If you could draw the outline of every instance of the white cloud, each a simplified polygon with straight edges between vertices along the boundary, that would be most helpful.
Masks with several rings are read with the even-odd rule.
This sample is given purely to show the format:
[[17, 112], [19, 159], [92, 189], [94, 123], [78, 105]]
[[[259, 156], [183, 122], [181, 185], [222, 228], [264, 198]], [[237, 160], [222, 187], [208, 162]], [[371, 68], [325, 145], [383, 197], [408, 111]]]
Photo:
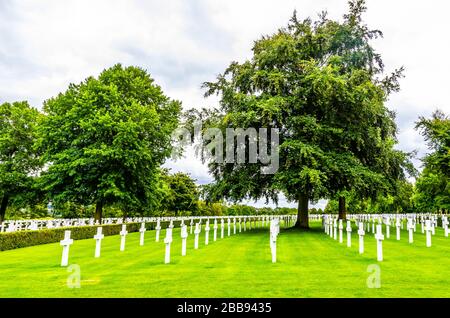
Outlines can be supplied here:
[[[2, 0], [0, 7], [0, 102], [26, 99], [39, 108], [44, 100], [66, 89], [70, 82], [79, 82], [118, 62], [128, 65], [138, 65], [146, 68], [169, 96], [183, 101], [185, 108], [216, 105], [217, 99], [213, 98], [205, 100], [200, 86], [202, 82], [212, 80], [233, 60], [241, 61], [251, 56], [251, 46], [261, 35], [274, 33], [279, 27], [285, 26], [293, 11], [297, 8], [299, 18], [315, 15], [326, 8], [331, 18], [341, 18], [347, 7], [346, 1], [306, 0], [248, 0], [130, 1], [108, 0], [22, 1]], [[447, 56], [450, 46], [447, 36], [450, 25], [447, 15], [449, 7], [448, 1], [367, 0], [368, 11], [365, 18], [370, 27], [382, 30], [385, 37], [374, 43], [384, 59], [387, 71], [403, 65], [406, 69], [401, 91], [392, 96], [388, 104], [398, 115], [400, 148], [409, 151], [417, 149], [422, 156], [427, 150], [422, 138], [413, 126], [419, 115], [429, 116], [436, 107], [450, 113], [447, 90], [449, 85], [450, 60]], [[186, 159], [166, 164], [172, 168], [189, 172], [203, 183], [209, 178], [206, 167], [190, 154]]]

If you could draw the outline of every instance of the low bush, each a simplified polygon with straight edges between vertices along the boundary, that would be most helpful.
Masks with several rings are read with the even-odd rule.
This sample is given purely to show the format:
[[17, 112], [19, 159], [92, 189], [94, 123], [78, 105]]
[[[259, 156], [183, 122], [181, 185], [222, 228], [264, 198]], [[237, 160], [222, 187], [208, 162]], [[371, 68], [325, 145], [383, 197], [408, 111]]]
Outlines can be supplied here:
[[[61, 241], [64, 237], [65, 230], [71, 230], [71, 238], [77, 240], [93, 238], [97, 231], [97, 226], [82, 226], [78, 227], [65, 227], [32, 231], [26, 230], [25, 231], [9, 232], [0, 233], [0, 251], [8, 250], [43, 244], [53, 243]], [[109, 225], [102, 225], [103, 229], [103, 233], [105, 236], [118, 235], [122, 228], [122, 224], [113, 224]], [[140, 223], [127, 223], [127, 231], [130, 232], [138, 232], [141, 225]], [[146, 228], [149, 230], [153, 230], [157, 224], [153, 222], [151, 223], [146, 223]], [[161, 222], [161, 228], [164, 229], [169, 225], [169, 222]], [[175, 227], [179, 226], [179, 222], [174, 222]]]

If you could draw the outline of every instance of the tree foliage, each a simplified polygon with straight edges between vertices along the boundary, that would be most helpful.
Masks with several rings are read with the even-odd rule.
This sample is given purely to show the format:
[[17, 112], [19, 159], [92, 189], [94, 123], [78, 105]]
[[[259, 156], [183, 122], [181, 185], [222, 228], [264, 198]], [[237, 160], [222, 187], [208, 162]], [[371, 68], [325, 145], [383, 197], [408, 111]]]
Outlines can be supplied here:
[[288, 199], [299, 202], [299, 227], [308, 227], [308, 201], [334, 197], [345, 191], [352, 191], [362, 197], [375, 197], [381, 193], [391, 193], [396, 191], [397, 181], [405, 178], [405, 168], [412, 168], [408, 160], [409, 155], [393, 148], [396, 143], [396, 128], [394, 113], [384, 105], [391, 92], [399, 89], [398, 81], [403, 69], [395, 70], [391, 75], [384, 75], [384, 66], [380, 56], [370, 44], [370, 40], [383, 35], [377, 30], [370, 30], [362, 21], [361, 16], [365, 9], [364, 1], [350, 1], [350, 8], [342, 23], [328, 19], [326, 13], [321, 14], [318, 20], [313, 22], [310, 18], [299, 20], [295, 12], [287, 27], [270, 36], [265, 36], [254, 42], [252, 59], [242, 63], [234, 62], [213, 82], [205, 82], [206, 95], [220, 94], [220, 117], [216, 112], [210, 122], [223, 131], [227, 128], [278, 128], [280, 132], [280, 147], [270, 151], [279, 151], [280, 167], [275, 174], [262, 174], [260, 169], [263, 164], [209, 163], [209, 167], [216, 180], [211, 190], [214, 195], [239, 200], [246, 198], [257, 199], [262, 197], [276, 201], [280, 192], [284, 193]]
[[416, 183], [415, 187], [414, 202], [423, 211], [450, 210], [450, 118], [440, 111], [435, 111], [430, 119], [420, 117], [415, 129], [419, 129], [427, 142], [429, 147], [432, 151], [423, 158], [424, 168]]
[[163, 206], [166, 210], [171, 211], [178, 215], [183, 211], [189, 211], [195, 215], [198, 209], [199, 191], [198, 187], [193, 179], [187, 174], [180, 172], [171, 175], [166, 172], [164, 176], [164, 180], [168, 188], [168, 191], [166, 195], [163, 199]]
[[36, 129], [39, 118], [42, 116], [37, 109], [30, 107], [28, 103], [24, 102], [4, 103], [0, 105], [0, 196], [1, 200], [0, 207], [0, 223], [3, 221], [8, 204], [13, 200], [25, 200], [26, 194], [32, 192], [35, 177], [40, 166], [39, 156], [34, 147], [36, 136]]
[[[414, 188], [412, 183], [401, 179], [396, 186], [395, 194], [381, 194], [375, 197], [363, 198], [353, 192], [348, 192], [344, 194], [348, 205], [347, 210], [348, 212], [353, 214], [358, 213], [403, 213], [418, 212], [413, 202], [413, 193]], [[337, 213], [339, 209], [337, 198], [329, 200], [325, 209], [325, 213]]]
[[98, 78], [90, 77], [79, 84], [70, 84], [66, 91], [46, 101], [44, 105], [46, 116], [40, 126], [39, 146], [43, 153], [43, 159], [49, 166], [43, 177], [43, 186], [53, 200], [63, 202], [70, 201], [85, 205], [96, 204], [96, 219], [101, 218], [103, 205], [120, 204], [124, 209], [132, 211], [149, 209], [158, 204], [157, 196], [160, 180], [160, 166], [170, 154], [171, 148], [170, 133], [176, 128], [181, 107], [180, 102], [168, 99], [145, 70], [137, 67], [123, 67], [118, 64], [101, 72]]

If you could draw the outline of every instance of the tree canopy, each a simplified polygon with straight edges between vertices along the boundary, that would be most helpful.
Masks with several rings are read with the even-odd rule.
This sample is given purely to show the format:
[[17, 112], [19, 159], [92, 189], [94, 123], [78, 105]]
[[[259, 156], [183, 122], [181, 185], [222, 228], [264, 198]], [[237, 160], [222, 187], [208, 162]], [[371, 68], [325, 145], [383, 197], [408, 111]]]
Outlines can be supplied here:
[[166, 210], [175, 212], [175, 215], [179, 215], [182, 211], [189, 211], [194, 214], [195, 214], [198, 208], [197, 206], [199, 198], [199, 191], [198, 187], [195, 182], [188, 174], [180, 172], [173, 174], [166, 173], [164, 176], [164, 180], [170, 190], [166, 194], [163, 199], [163, 205]]
[[45, 117], [39, 127], [39, 146], [43, 153], [43, 159], [48, 165], [48, 169], [42, 176], [43, 187], [54, 201], [70, 201], [87, 205], [96, 204], [96, 218], [100, 220], [104, 204], [119, 204], [127, 210], [146, 210], [158, 203], [155, 194], [158, 190], [161, 165], [171, 153], [171, 132], [176, 128], [181, 107], [180, 102], [169, 99], [145, 70], [134, 66], [126, 67], [118, 64], [101, 72], [98, 78], [90, 77], [79, 84], [70, 84], [66, 91], [44, 102]]
[[429, 147], [432, 151], [423, 158], [424, 168], [415, 185], [414, 201], [423, 211], [450, 210], [450, 118], [440, 111], [435, 111], [430, 119], [420, 117], [415, 129], [419, 129], [427, 142]]
[[260, 174], [261, 162], [249, 164], [210, 162], [209, 167], [216, 180], [210, 191], [215, 195], [238, 200], [246, 198], [258, 199], [262, 197], [276, 201], [281, 191], [288, 199], [299, 202], [299, 215], [297, 226], [308, 227], [308, 201], [334, 197], [345, 191], [352, 191], [362, 197], [376, 197], [379, 193], [395, 193], [398, 180], [405, 178], [405, 168], [410, 168], [407, 154], [393, 148], [397, 142], [396, 133], [395, 114], [386, 107], [385, 103], [390, 93], [399, 89], [398, 79], [402, 76], [402, 67], [389, 75], [384, 75], [384, 67], [381, 57], [370, 44], [371, 40], [382, 35], [379, 30], [370, 30], [363, 22], [361, 17], [366, 8], [363, 0], [349, 1], [349, 10], [342, 23], [328, 19], [326, 13], [322, 13], [316, 22], [309, 18], [300, 21], [295, 12], [287, 26], [270, 36], [265, 36], [254, 42], [252, 59], [242, 63], [234, 62], [214, 82], [205, 82], [206, 95], [219, 94], [220, 106], [209, 126], [215, 125], [224, 131], [228, 128], [279, 128], [279, 148], [270, 151], [279, 151], [279, 170], [272, 174]]
[[34, 177], [40, 167], [39, 157], [34, 147], [36, 136], [36, 129], [38, 121], [41, 115], [37, 109], [30, 107], [26, 101], [21, 102], [5, 103], [0, 105], [0, 196], [1, 200], [0, 207], [0, 223], [3, 222], [7, 206], [11, 200], [25, 193], [33, 187]]

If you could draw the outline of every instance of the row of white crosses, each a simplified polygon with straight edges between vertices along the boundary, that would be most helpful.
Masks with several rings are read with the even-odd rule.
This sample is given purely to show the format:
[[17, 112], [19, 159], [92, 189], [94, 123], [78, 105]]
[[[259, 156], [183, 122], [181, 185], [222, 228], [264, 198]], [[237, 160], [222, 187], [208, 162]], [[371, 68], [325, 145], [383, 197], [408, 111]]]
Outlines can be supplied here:
[[[117, 224], [142, 223], [142, 222], [149, 223], [153, 223], [159, 220], [163, 222], [176, 221], [180, 221], [186, 217], [128, 217], [126, 218], [103, 218], [101, 222], [92, 218], [55, 219], [51, 220], [7, 220], [0, 224], [0, 232], [12, 232], [26, 230], [34, 230], [49, 229], [65, 227], [93, 226]], [[265, 223], [269, 216], [264, 215], [262, 216], [246, 216], [246, 224], [248, 222], [251, 230], [252, 225], [256, 227], [256, 222], [261, 222]], [[191, 217], [191, 235], [192, 233], [192, 227], [196, 219], [200, 220], [209, 217], [203, 216]], [[236, 222], [235, 217], [232, 217], [235, 224]]]
[[[336, 219], [326, 214], [323, 218], [323, 222], [325, 233], [336, 240], [337, 238], [336, 232], [339, 227], [339, 242], [343, 244], [343, 225], [342, 220], [339, 220], [339, 225], [338, 227]], [[359, 222], [358, 232], [359, 240], [359, 252], [360, 254], [364, 253], [364, 237], [365, 233], [364, 228], [364, 224], [361, 222]], [[352, 229], [351, 222], [349, 219], [346, 224], [347, 242], [347, 247], [351, 247], [352, 243], [351, 237]]]
[[[170, 263], [170, 245], [173, 241], [172, 236], [172, 231], [173, 225], [172, 222], [166, 232], [166, 237], [164, 241], [166, 245], [165, 263]], [[184, 223], [184, 220], [182, 220], [181, 227], [182, 249], [182, 256], [186, 256], [186, 242], [188, 235], [187, 231], [187, 227]], [[199, 239], [202, 227], [201, 224], [201, 219], [199, 222], [195, 223], [194, 236], [194, 249], [198, 249], [199, 245]], [[205, 245], [209, 245], [210, 221], [208, 217], [205, 224]], [[217, 239], [217, 232], [218, 228], [217, 217], [214, 220], [213, 231], [214, 229], [213, 240], [216, 241]], [[221, 238], [224, 238], [225, 225], [224, 217], [221, 220]], [[229, 237], [231, 234], [230, 218], [228, 216], [227, 221], [227, 233]], [[233, 233], [236, 234], [236, 218], [234, 218], [233, 225]], [[239, 222], [239, 232], [241, 232], [241, 220], [242, 219], [238, 218]], [[244, 232], [246, 229], [246, 217], [244, 217]], [[159, 223], [156, 229], [160, 228]], [[193, 223], [191, 219], [191, 228]]]
[[[384, 222], [386, 225], [386, 238], [389, 238], [389, 233], [391, 222], [395, 220], [395, 225], [397, 228], [397, 240], [399, 240], [400, 235], [399, 230], [403, 228], [403, 221], [406, 220], [407, 222], [407, 229], [409, 232], [411, 228], [416, 233], [416, 226], [420, 221], [421, 227], [421, 232], [425, 233], [427, 225], [426, 220], [430, 221], [428, 228], [431, 229], [431, 234], [435, 236], [435, 230], [437, 226], [438, 222], [438, 216], [429, 214], [404, 214], [402, 215], [386, 215], [381, 217], [377, 215], [375, 216], [368, 216], [370, 215], [363, 216], [359, 215], [356, 219], [363, 221], [367, 224], [367, 230], [370, 231], [369, 221], [373, 222], [372, 223], [372, 232], [374, 232], [375, 224], [375, 220], [378, 219], [378, 223], [381, 223], [381, 219], [382, 217], [386, 220]], [[445, 235], [446, 231], [448, 236], [448, 218], [445, 214], [441, 217], [442, 221], [442, 227]], [[356, 218], [353, 216], [354, 220]]]
[[[55, 219], [51, 220], [7, 220], [0, 224], [0, 232], [12, 232], [26, 230], [34, 230], [49, 229], [65, 227], [94, 226], [116, 224], [141, 223], [142, 222], [149, 223], [154, 222], [158, 219], [161, 221], [180, 221], [183, 217], [130, 217], [126, 218], [103, 218], [101, 222], [92, 218]], [[252, 229], [252, 222], [255, 227], [257, 221], [261, 221], [265, 226], [269, 219], [269, 216], [247, 216], [245, 222], [249, 224], [249, 228]], [[284, 216], [284, 222], [290, 222], [295, 221], [295, 216]], [[322, 215], [311, 215], [310, 219], [319, 219]], [[194, 223], [194, 218], [191, 218], [191, 235], [192, 233], [192, 227]], [[233, 224], [236, 224], [236, 218], [233, 218]], [[206, 218], [208, 217], [194, 217], [197, 219]]]
[[[278, 234], [280, 233], [280, 220], [284, 220], [283, 221], [286, 227], [293, 225], [296, 220], [297, 220], [297, 216], [287, 215], [289, 216], [283, 216], [277, 217], [270, 219], [270, 245], [272, 261], [274, 263], [276, 263], [277, 259], [277, 244], [276, 246]], [[323, 217], [320, 215], [310, 215], [310, 219], [315, 220], [319, 220]], [[263, 226], [265, 226], [265, 223], [263, 223]]]
[[[360, 254], [364, 253], [364, 237], [365, 233], [364, 228], [364, 221], [366, 221], [368, 226], [370, 220], [372, 221], [372, 231], [377, 242], [377, 261], [383, 261], [383, 253], [382, 242], [385, 238], [382, 229], [382, 224], [384, 223], [386, 227], [386, 238], [390, 239], [390, 229], [391, 223], [395, 218], [396, 235], [396, 239], [400, 241], [400, 230], [403, 225], [403, 220], [407, 219], [408, 242], [413, 244], [413, 234], [416, 230], [416, 225], [419, 218], [422, 225], [422, 232], [426, 234], [426, 246], [431, 248], [431, 238], [435, 233], [435, 229], [437, 225], [437, 217], [432, 215], [404, 215], [403, 216], [395, 215], [374, 216], [364, 215], [350, 216], [358, 225], [359, 247], [359, 252]], [[324, 215], [322, 219], [322, 223], [325, 233], [336, 240], [337, 238], [337, 230], [339, 230], [339, 242], [343, 243], [343, 227], [342, 220], [336, 221], [338, 220], [330, 215]], [[449, 221], [447, 216], [442, 216], [442, 225], [446, 237], [448, 237], [449, 228], [448, 230]], [[351, 247], [351, 221], [348, 219], [346, 228], [347, 234], [347, 246]], [[374, 225], [377, 219], [378, 224]], [[371, 227], [367, 226], [368, 231]], [[424, 219], [428, 217], [430, 219]]]
[[[344, 228], [343, 226], [343, 222], [341, 219], [338, 221], [334, 218], [328, 215], [323, 216], [323, 225], [325, 229], [325, 233], [327, 234], [335, 240], [339, 237], [339, 243], [343, 243], [343, 232]], [[346, 226], [347, 240], [346, 240], [348, 248], [349, 247], [351, 247], [351, 234], [352, 230], [351, 223], [350, 221], [347, 221]]]
[[[404, 216], [388, 216], [385, 222], [386, 226], [386, 238], [389, 238], [389, 233], [390, 219], [396, 218], [397, 240], [400, 240], [400, 228], [403, 224], [402, 220], [407, 219], [408, 223], [407, 228], [409, 235], [409, 242], [413, 244], [413, 232], [415, 229], [416, 221], [420, 216], [421, 224], [425, 223], [423, 230], [426, 234], [426, 246], [431, 247], [431, 236], [435, 231], [435, 227], [437, 224], [437, 217], [427, 214], [423, 215]], [[325, 228], [325, 232], [336, 240], [338, 236], [338, 228], [339, 230], [339, 242], [343, 243], [343, 227], [342, 220], [339, 220], [339, 227], [336, 219], [328, 215], [311, 215], [310, 218], [314, 220], [322, 219]], [[372, 219], [372, 229], [374, 226], [374, 221], [378, 220], [375, 237], [377, 240], [377, 258], [382, 260], [382, 241], [384, 237], [381, 224], [382, 216], [355, 215], [357, 216], [349, 216], [355, 220], [360, 220], [368, 222]], [[243, 217], [233, 217], [233, 233], [236, 234], [236, 220], [238, 220], [239, 232], [241, 232], [241, 222], [243, 218], [243, 227], [245, 232], [248, 220], [254, 220], [254, 228], [258, 219], [263, 226], [274, 220], [274, 216], [264, 216], [260, 217], [250, 216]], [[177, 218], [156, 218], [156, 234], [155, 241], [159, 242], [161, 226], [160, 224], [161, 220], [170, 221], [169, 227], [170, 231], [166, 231], [166, 237], [164, 241], [166, 245], [166, 253], [170, 253], [170, 245], [172, 241], [172, 235], [173, 221]], [[209, 244], [209, 221], [210, 217], [197, 217], [199, 222], [195, 223], [195, 234], [194, 248], [198, 250], [199, 242], [199, 235], [201, 232], [201, 225], [202, 219], [206, 218], [205, 237], [205, 245]], [[66, 231], [65, 236], [61, 243], [63, 250], [62, 264], [67, 264], [69, 248], [74, 242], [70, 238], [70, 231]], [[101, 226], [94, 237], [96, 241], [95, 257], [100, 257], [101, 242], [104, 237]], [[359, 239], [359, 249], [360, 253], [364, 253], [364, 223], [359, 221], [359, 227], [358, 231]], [[122, 224], [122, 229], [120, 233], [121, 239], [120, 250], [124, 252], [127, 233], [126, 224]], [[221, 238], [224, 238], [225, 222], [225, 218], [227, 218], [228, 232], [229, 237], [231, 232], [230, 217], [220, 217], [221, 225]], [[296, 220], [296, 216], [277, 216], [276, 221], [279, 229], [280, 218], [288, 225]], [[187, 228], [184, 222], [184, 218], [181, 218], [182, 237], [182, 245], [186, 246], [187, 232]], [[145, 222], [142, 222], [140, 230], [140, 246], [144, 245], [144, 237], [146, 229]], [[449, 223], [447, 216], [442, 216], [442, 226], [447, 237], [449, 231], [448, 227]], [[347, 246], [351, 248], [351, 223], [347, 220]], [[214, 219], [214, 241], [216, 241], [218, 226], [216, 216]], [[104, 224], [112, 224], [112, 219], [107, 219]], [[186, 247], [182, 248], [182, 255], [186, 255]], [[122, 219], [115, 219], [118, 224], [122, 223]], [[191, 234], [194, 218], [191, 218]], [[170, 260], [170, 255], [164, 259]], [[128, 219], [125, 221], [135, 220], [137, 219]], [[429, 220], [425, 220], [428, 216]], [[146, 218], [138, 218], [142, 220]], [[64, 224], [68, 224], [67, 220]], [[373, 228], [371, 232], [375, 232]]]
[[93, 218], [89, 219], [84, 218], [82, 219], [65, 219], [43, 220], [16, 220], [4, 221], [0, 226], [0, 232], [11, 232], [27, 230], [35, 231], [37, 230], [58, 228], [65, 227], [69, 227], [90, 226], [99, 225], [99, 222], [94, 220]]
[[[61, 266], [67, 266], [69, 257], [69, 248], [73, 243], [73, 239], [70, 239], [71, 231], [66, 229], [64, 239], [60, 241], [60, 245], [63, 247]], [[173, 241], [173, 237], [172, 232], [174, 225], [173, 223], [174, 219], [169, 219], [170, 223], [166, 231], [166, 237], [164, 238], [165, 250], [165, 263], [170, 263], [171, 244]], [[96, 243], [94, 258], [99, 258], [101, 253], [101, 243], [104, 238], [103, 229], [102, 227], [97, 227], [97, 233], [93, 236]], [[188, 235], [187, 226], [184, 218], [181, 218], [181, 224], [182, 256], [186, 256], [186, 243]], [[194, 238], [194, 249], [198, 249], [199, 245], [199, 237], [202, 228], [201, 224], [203, 218], [199, 218], [199, 222], [195, 223]], [[120, 233], [120, 251], [125, 251], [126, 243], [126, 237], [128, 233], [126, 224], [122, 223], [122, 227]], [[237, 233], [236, 220], [238, 220], [239, 228], [239, 232], [241, 232], [241, 220], [244, 219], [244, 231], [246, 231], [247, 218], [249, 218], [251, 224], [252, 217], [244, 216], [246, 217], [233, 217], [233, 234]], [[145, 233], [147, 230], [144, 222], [142, 222], [139, 230], [140, 234], [139, 245], [144, 246]], [[205, 232], [205, 245], [209, 245], [210, 217], [206, 217]], [[161, 224], [161, 220], [159, 217], [156, 221], [155, 232], [155, 241], [159, 242], [160, 238]], [[253, 228], [257, 226], [256, 220], [260, 221], [265, 225], [269, 220], [273, 221], [273, 217], [265, 216], [258, 219], [253, 217]], [[215, 216], [213, 229], [214, 231], [213, 240], [217, 241], [217, 235], [218, 225], [217, 218]], [[231, 218], [227, 216], [227, 233], [229, 237], [231, 234]], [[221, 238], [224, 238], [224, 218], [221, 218]], [[291, 216], [287, 216], [284, 222], [290, 222]], [[191, 227], [192, 229], [193, 218], [191, 218]], [[122, 221], [117, 221], [119, 225]], [[279, 227], [279, 220], [277, 219], [278, 224]]]

